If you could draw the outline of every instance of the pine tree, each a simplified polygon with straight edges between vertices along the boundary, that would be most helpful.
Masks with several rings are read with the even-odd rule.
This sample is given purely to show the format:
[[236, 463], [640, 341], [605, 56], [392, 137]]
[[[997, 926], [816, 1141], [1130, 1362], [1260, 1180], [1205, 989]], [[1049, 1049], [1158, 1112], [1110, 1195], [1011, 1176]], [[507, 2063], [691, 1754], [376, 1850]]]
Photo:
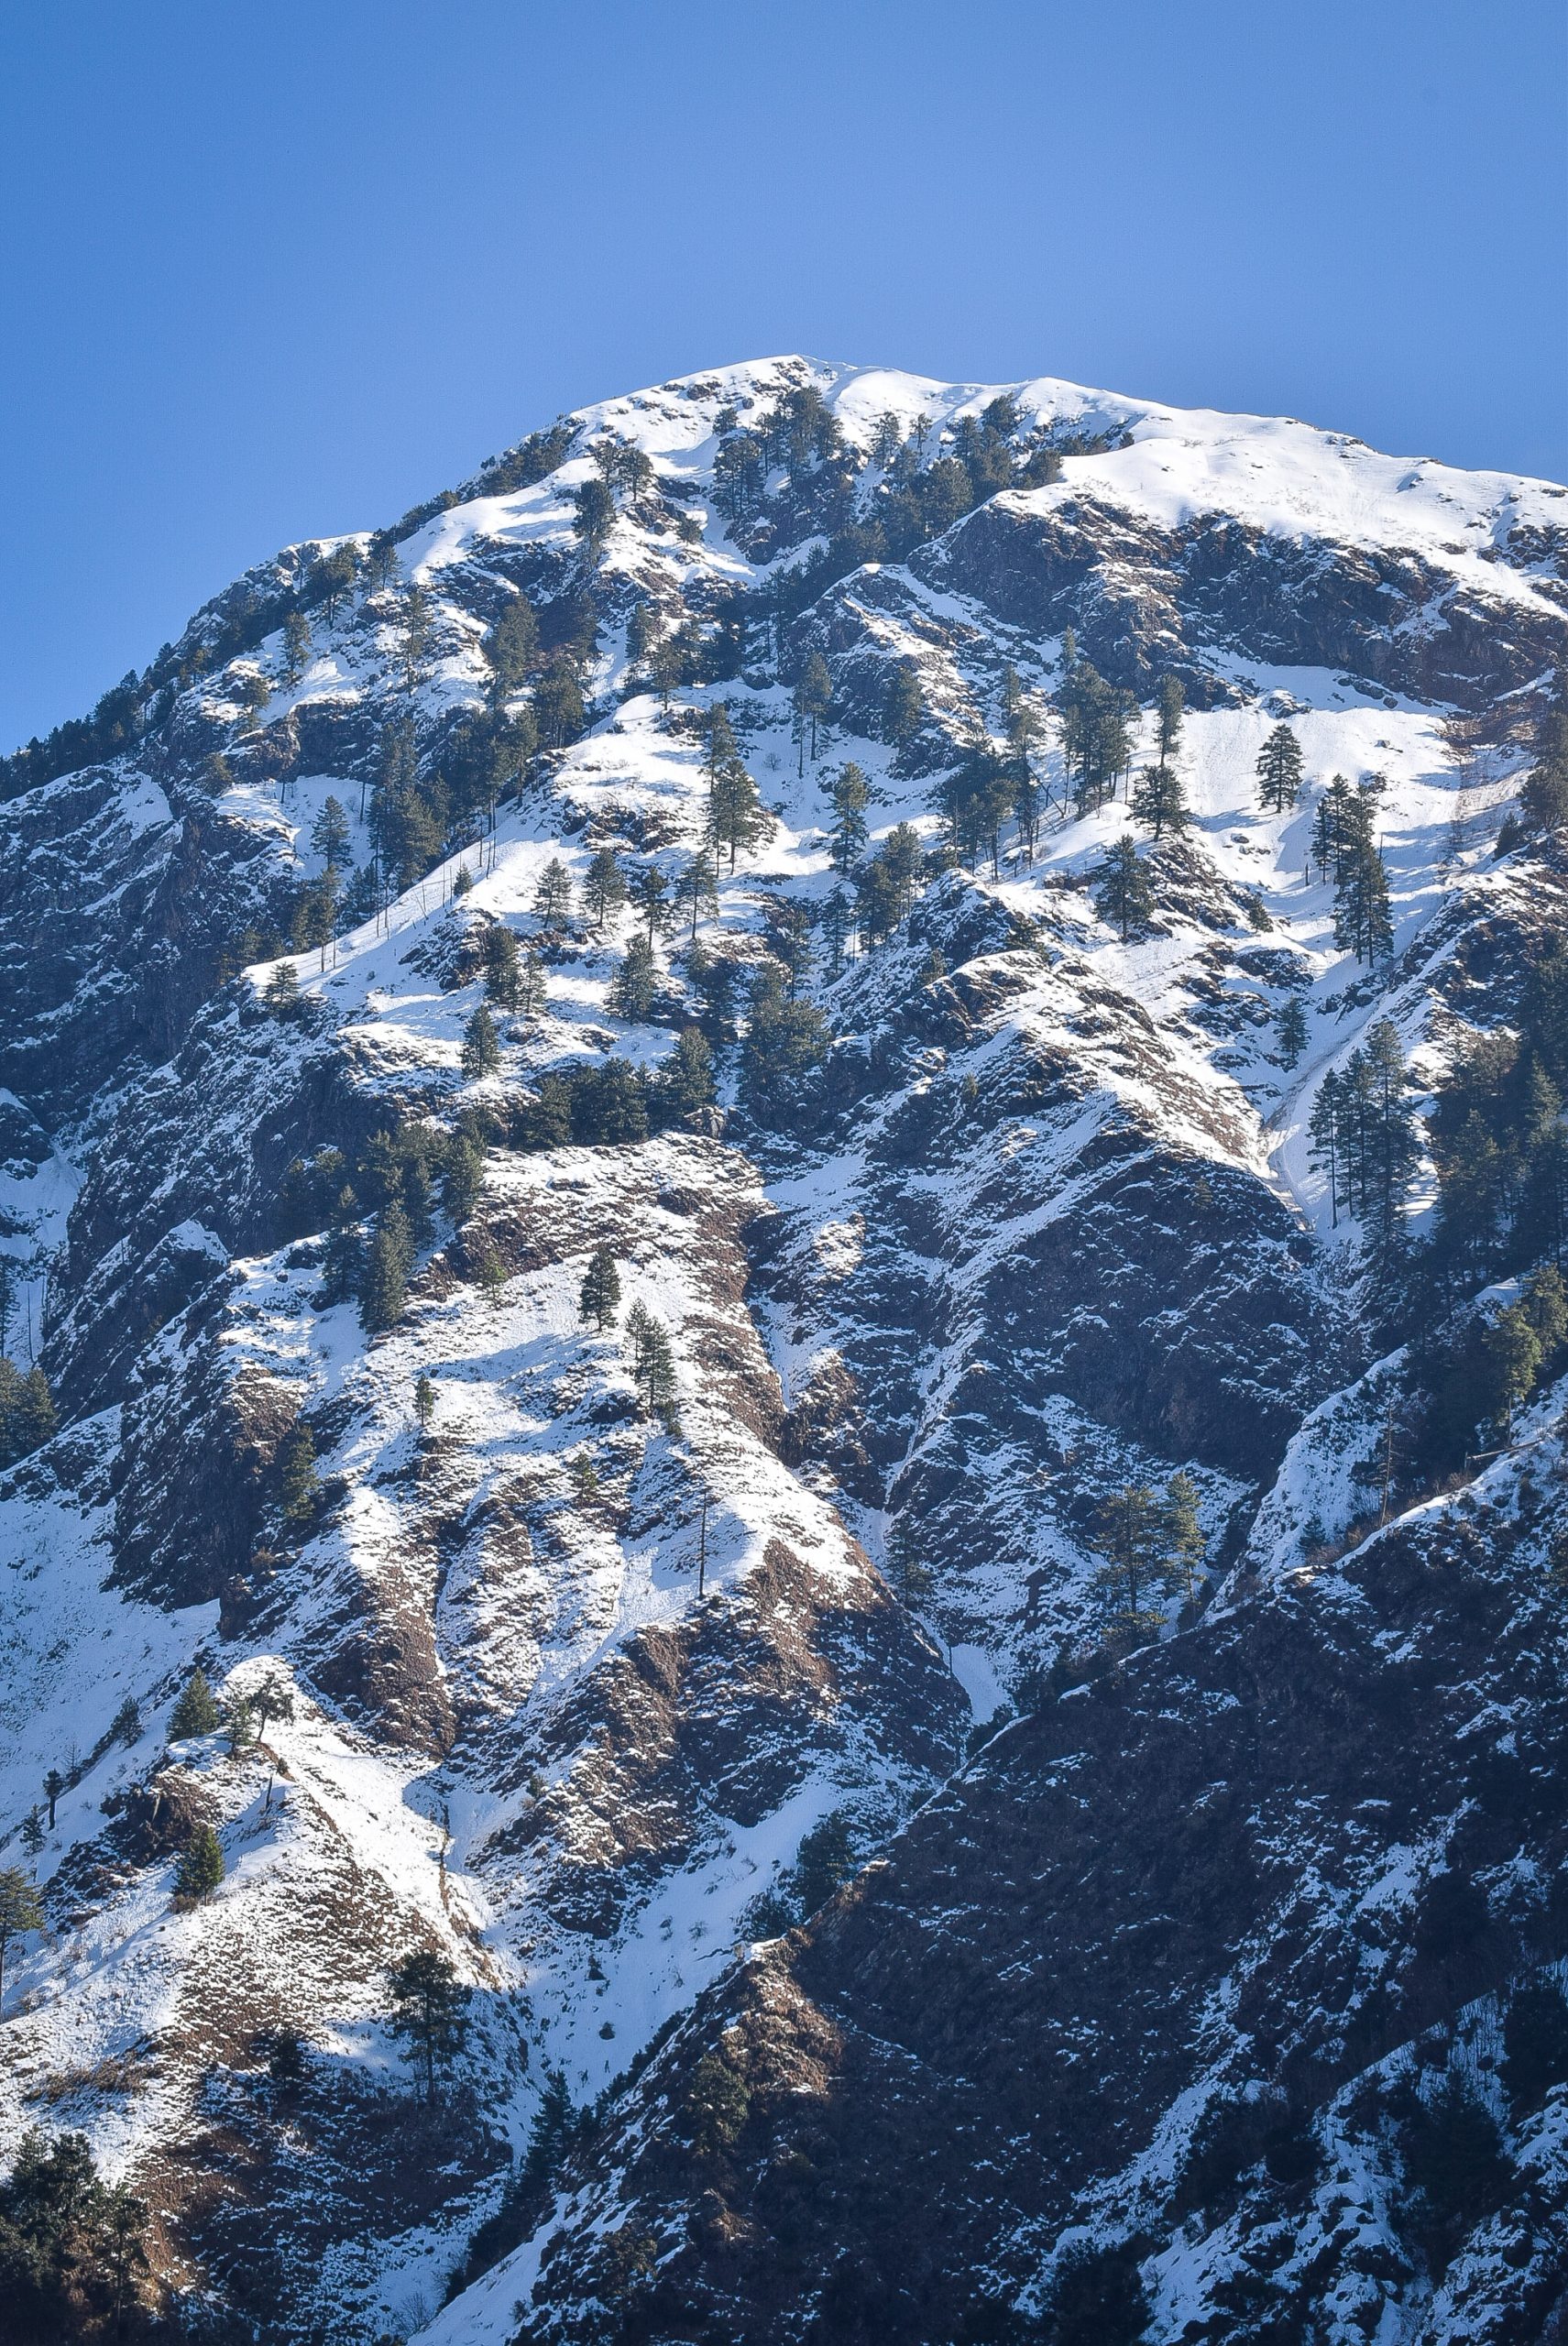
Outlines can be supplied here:
[[311, 846], [327, 866], [342, 869], [352, 839], [352, 830], [346, 813], [335, 796], [330, 795], [321, 807], [312, 827]]
[[1191, 817], [1179, 774], [1174, 766], [1163, 764], [1144, 770], [1132, 792], [1129, 808], [1135, 819], [1147, 826], [1156, 840], [1168, 829], [1176, 834], [1190, 828]]
[[299, 683], [309, 662], [312, 640], [310, 623], [303, 614], [296, 611], [287, 615], [282, 627], [282, 666], [285, 681], [291, 687]]
[[170, 1724], [170, 1739], [177, 1742], [214, 1733], [221, 1724], [222, 1713], [203, 1671], [198, 1667], [192, 1673], [176, 1704]]
[[266, 1008], [272, 1016], [283, 1021], [297, 1020], [302, 1014], [304, 1000], [298, 980], [298, 973], [293, 961], [285, 959], [278, 964], [270, 974], [263, 993]]
[[836, 886], [828, 896], [823, 908], [822, 926], [828, 951], [828, 973], [830, 981], [836, 981], [842, 970], [845, 946], [850, 928], [850, 904], [842, 889]]
[[339, 1191], [332, 1210], [331, 1223], [323, 1253], [322, 1277], [323, 1300], [329, 1305], [346, 1301], [357, 1292], [364, 1267], [365, 1251], [357, 1201], [352, 1189], [345, 1185]]
[[14, 1940], [45, 1928], [44, 1910], [38, 1893], [17, 1868], [0, 1869], [0, 2010], [3, 2006], [5, 1959]]
[[315, 1513], [321, 1496], [313, 1429], [302, 1419], [285, 1434], [278, 1453], [279, 1500], [283, 1524], [294, 1527], [309, 1520]]
[[422, 1432], [428, 1432], [433, 1419], [436, 1403], [436, 1389], [428, 1374], [422, 1371], [416, 1379], [414, 1388], [414, 1412]]
[[469, 2028], [466, 2009], [473, 1991], [458, 1980], [455, 1967], [447, 1957], [433, 1949], [421, 1949], [391, 1968], [388, 1976], [393, 2008], [388, 2023], [391, 2033], [405, 2041], [405, 2058], [423, 2075], [425, 2100], [430, 2103], [435, 2097], [437, 2066], [459, 2053]]
[[20, 1837], [30, 1862], [35, 1865], [45, 1844], [45, 1831], [38, 1810], [36, 1806], [27, 1812], [20, 1828]]
[[414, 1259], [413, 1240], [408, 1219], [400, 1205], [394, 1201], [382, 1211], [364, 1262], [358, 1296], [362, 1326], [370, 1333], [392, 1327], [401, 1316], [406, 1301], [407, 1279]]
[[43, 1787], [48, 1804], [49, 1819], [49, 1828], [51, 1832], [55, 1829], [57, 1806], [59, 1799], [68, 1788], [68, 1781], [58, 1769], [51, 1767], [46, 1774]]
[[567, 867], [557, 858], [554, 858], [543, 869], [536, 889], [533, 909], [535, 916], [545, 928], [562, 927], [569, 916], [571, 904], [571, 880]]
[[735, 870], [739, 850], [753, 849], [773, 828], [773, 819], [762, 807], [754, 780], [738, 756], [728, 760], [719, 773], [711, 779], [709, 796], [709, 836], [719, 850], [728, 850], [730, 872]]
[[543, 965], [538, 951], [531, 947], [524, 953], [521, 968], [516, 1007], [520, 1015], [531, 1022], [540, 1017], [545, 1009], [547, 993]]
[[630, 895], [633, 905], [645, 923], [647, 942], [651, 949], [664, 916], [664, 902], [669, 884], [664, 873], [653, 863], [640, 868], [630, 883]]
[[707, 1043], [698, 1028], [693, 1025], [682, 1029], [674, 1051], [660, 1074], [660, 1092], [665, 1113], [677, 1121], [692, 1116], [711, 1105], [716, 1094], [711, 1052]]
[[500, 1066], [499, 1044], [491, 1013], [486, 1003], [482, 1002], [477, 1005], [466, 1025], [460, 1056], [460, 1069], [465, 1079], [474, 1080], [495, 1073]]
[[1486, 1329], [1481, 1343], [1486, 1365], [1489, 1413], [1500, 1430], [1504, 1442], [1510, 1442], [1514, 1411], [1532, 1393], [1542, 1360], [1542, 1344], [1527, 1310], [1519, 1303], [1503, 1308]]
[[1301, 750], [1289, 724], [1281, 720], [1266, 738], [1255, 765], [1264, 810], [1277, 814], [1288, 812], [1297, 805], [1302, 786], [1303, 768]]
[[1108, 850], [1105, 860], [1091, 875], [1094, 885], [1094, 902], [1101, 917], [1117, 927], [1124, 943], [1134, 926], [1143, 926], [1153, 911], [1153, 890], [1146, 868], [1139, 860], [1130, 833], [1124, 832]]
[[1167, 1485], [1164, 1503], [1163, 1537], [1167, 1569], [1189, 1605], [1193, 1601], [1198, 1575], [1202, 1572], [1206, 1557], [1206, 1542], [1199, 1516], [1199, 1492], [1191, 1478], [1183, 1473], [1174, 1476]]
[[399, 646], [405, 688], [411, 696], [424, 678], [424, 656], [430, 635], [430, 607], [427, 590], [411, 577], [405, 584], [400, 602]]
[[596, 933], [600, 932], [627, 902], [627, 884], [614, 849], [604, 847], [597, 850], [588, 864], [583, 885], [583, 905], [587, 921]]
[[713, 857], [706, 849], [700, 849], [690, 858], [676, 883], [676, 904], [690, 913], [690, 939], [695, 945], [699, 922], [705, 911], [717, 917], [718, 910], [717, 873]]
[[917, 670], [907, 662], [896, 664], [890, 678], [883, 727], [884, 738], [899, 751], [901, 760], [906, 756], [925, 722], [926, 709]]
[[640, 1301], [634, 1304], [625, 1325], [633, 1345], [633, 1381], [642, 1394], [650, 1415], [669, 1416], [676, 1391], [674, 1355], [667, 1332]]
[[1299, 997], [1292, 995], [1280, 1009], [1276, 1018], [1276, 1036], [1285, 1068], [1288, 1070], [1295, 1067], [1308, 1045], [1308, 1028], [1305, 1010]]
[[498, 1008], [510, 1010], [517, 1008], [521, 981], [519, 944], [515, 934], [502, 923], [499, 922], [486, 931], [484, 942], [485, 976], [484, 981], [487, 996]]
[[1179, 744], [1183, 720], [1185, 698], [1184, 688], [1177, 677], [1168, 674], [1162, 679], [1157, 707], [1157, 765], [1162, 768], [1168, 766], [1173, 761]]
[[1342, 1106], [1343, 1081], [1337, 1072], [1332, 1069], [1322, 1077], [1309, 1117], [1310, 1157], [1314, 1166], [1327, 1172], [1333, 1223], [1337, 1228], [1343, 1169], [1342, 1156], [1343, 1122]]
[[592, 1319], [601, 1333], [613, 1318], [621, 1292], [617, 1266], [612, 1249], [601, 1244], [591, 1256], [581, 1288], [579, 1300], [583, 1319]]
[[521, 592], [507, 604], [488, 638], [485, 647], [491, 669], [490, 698], [499, 707], [521, 692], [540, 658], [538, 626], [531, 603]]
[[275, 1672], [269, 1671], [260, 1683], [252, 1699], [256, 1736], [258, 1740], [264, 1738], [269, 1725], [274, 1722], [285, 1724], [291, 1722], [295, 1715], [294, 1698], [288, 1683]]
[[822, 653], [813, 649], [807, 658], [795, 693], [794, 701], [795, 731], [802, 748], [802, 771], [808, 740], [810, 759], [817, 763], [819, 731], [825, 730], [832, 705], [832, 680]]
[[1157, 1625], [1159, 1617], [1152, 1601], [1170, 1587], [1172, 1575], [1166, 1547], [1166, 1509], [1148, 1485], [1127, 1485], [1102, 1505], [1097, 1516], [1097, 1539], [1104, 1561], [1095, 1575], [1112, 1629], [1123, 1635], [1145, 1634]]
[[650, 1015], [657, 989], [658, 972], [652, 951], [646, 938], [639, 934], [631, 937], [608, 994], [609, 1008], [620, 1016], [640, 1024]]
[[869, 833], [864, 812], [870, 802], [870, 790], [863, 772], [856, 762], [848, 762], [829, 784], [828, 794], [835, 814], [831, 830], [831, 858], [834, 870], [846, 876], [857, 862], [867, 843]]
[[199, 1824], [193, 1829], [176, 1871], [176, 1891], [182, 1899], [198, 1902], [211, 1894], [224, 1880], [225, 1869], [223, 1850], [217, 1834], [210, 1825]]

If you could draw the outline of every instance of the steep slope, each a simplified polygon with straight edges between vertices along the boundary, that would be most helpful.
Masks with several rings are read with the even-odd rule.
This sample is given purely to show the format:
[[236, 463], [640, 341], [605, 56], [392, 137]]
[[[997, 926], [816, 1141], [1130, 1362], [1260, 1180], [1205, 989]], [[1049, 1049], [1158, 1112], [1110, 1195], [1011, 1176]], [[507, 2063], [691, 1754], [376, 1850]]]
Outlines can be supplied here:
[[[240, 581], [88, 727], [11, 761], [0, 953], [17, 976], [5, 1058], [8, 1244], [67, 1429], [0, 1482], [12, 1666], [1, 1827], [15, 1836], [52, 1766], [68, 1780], [38, 1863], [50, 1916], [7, 1989], [6, 2121], [78, 2125], [156, 2207], [158, 2268], [280, 2339], [400, 2335], [431, 2315], [482, 2219], [491, 2252], [532, 2236], [440, 2318], [442, 2338], [506, 2336], [519, 2297], [552, 2334], [948, 2336], [976, 2286], [1035, 2305], [1064, 2231], [1139, 2237], [1160, 2336], [1206, 2335], [1242, 2265], [1342, 2307], [1338, 2338], [1382, 2306], [1435, 2342], [1537, 2307], [1563, 2188], [1542, 2118], [1533, 2246], [1435, 2297], [1354, 2151], [1385, 2271], [1352, 2286], [1346, 2239], [1262, 2263], [1267, 2192], [1203, 2232], [1172, 2179], [1205, 2100], [1288, 2072], [1322, 2135], [1419, 2034], [1563, 1948], [1553, 1907], [1463, 1978], [1422, 1957], [1343, 2043], [1353, 1969], [1343, 1889], [1419, 1846], [1387, 1940], [1457, 1828], [1450, 1740], [1489, 1704], [1545, 1752], [1560, 1695], [1538, 1592], [1560, 1486], [1483, 1512], [1471, 1617], [1431, 1598], [1455, 1502], [1303, 1581], [1302, 1555], [1354, 1531], [1386, 1408], [1360, 1321], [1354, 1224], [1339, 1224], [1306, 1133], [1321, 1084], [1386, 1017], [1431, 1080], [1456, 1026], [1515, 1018], [1522, 976], [1563, 926], [1559, 857], [1494, 850], [1566, 622], [1564, 491], [1391, 458], [1298, 423], [1187, 414], [1047, 380], [1002, 390], [784, 358], [662, 387], [571, 417], [377, 537], [297, 548]], [[1066, 692], [1076, 656], [1130, 696], [1180, 678], [1188, 828], [1146, 850], [1150, 911], [1120, 936], [1088, 884], [1126, 828], [1125, 781], [1095, 806], [1072, 784]], [[1106, 1503], [1188, 1474], [1206, 1550], [1134, 1656], [1103, 1676]], [[472, 1989], [468, 2044], [414, 2132], [388, 2027], [388, 1963], [427, 1945]], [[1332, 774], [1373, 778], [1392, 945], [1369, 964], [1343, 949], [1314, 823]], [[803, 1838], [838, 1816], [871, 1869], [806, 1936], [731, 1968], [788, 1902]], [[678, 2111], [724, 2024], [762, 2045], [749, 2132], [692, 2158]], [[725, 707], [771, 818], [688, 886], [711, 819], [712, 711]], [[576, 2132], [576, 2218], [508, 2182], [552, 2094], [586, 2108], [623, 2083]], [[173, 1698], [199, 1660], [227, 1697], [287, 1687], [252, 1747], [168, 1737]], [[341, 1263], [396, 1207], [412, 1225], [407, 1295], [379, 1313], [342, 1299]], [[904, 900], [845, 946], [833, 904], [910, 825], [919, 844]], [[1004, 772], [1020, 695], [1037, 805], [963, 837], [970, 784]], [[539, 953], [540, 999], [496, 1003], [494, 1064], [467, 1053], [499, 935]], [[648, 2232], [664, 2278], [596, 2313], [604, 2242]], [[1255, 762], [1288, 718], [1308, 779], [1296, 806], [1260, 809]], [[203, 1820], [225, 1844], [222, 1889], [170, 1911], [179, 1851]], [[1530, 1794], [1508, 1862], [1522, 1882], [1559, 1862], [1551, 1797]], [[834, 863], [832, 783], [850, 759], [867, 780], [869, 839]], [[627, 1321], [638, 1304], [668, 1336], [674, 1409], [656, 1401]], [[619, 1263], [619, 1320], [595, 1329], [578, 1293], [597, 1247]], [[830, 2113], [837, 2184], [784, 2107], [802, 2079]], [[1285, 1847], [1337, 1891], [1292, 1905], [1258, 1854]], [[641, 904], [585, 911], [593, 858], [614, 849]], [[718, 1097], [676, 1080], [694, 1019], [718, 1047]], [[1404, 1751], [1423, 1755], [1375, 1830], [1361, 1811]], [[1157, 716], [1128, 705], [1126, 767], [1156, 759]], [[1106, 2064], [1096, 2096], [1047, 2087], [1062, 2064]], [[821, 2295], [860, 2242], [871, 2296]], [[956, 1778], [973, 1726], [1028, 1712]], [[303, 2082], [273, 2072], [287, 2029], [307, 2040]], [[641, 1002], [624, 976], [639, 932], [654, 947]], [[1371, 1691], [1376, 1733], [1326, 1736]], [[1156, 1970], [1141, 2034], [1109, 2048]], [[949, 2140], [986, 2144], [977, 2191]]]

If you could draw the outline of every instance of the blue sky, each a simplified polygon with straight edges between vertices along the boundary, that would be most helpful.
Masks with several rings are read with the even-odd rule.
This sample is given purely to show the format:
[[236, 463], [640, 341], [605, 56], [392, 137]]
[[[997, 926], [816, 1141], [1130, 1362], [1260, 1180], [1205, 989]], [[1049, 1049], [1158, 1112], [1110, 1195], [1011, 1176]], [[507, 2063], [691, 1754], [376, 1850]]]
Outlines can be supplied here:
[[301, 536], [378, 524], [565, 407], [728, 359], [790, 349], [982, 380], [1047, 372], [1166, 400], [1298, 414], [1402, 452], [1568, 477], [1567, 18], [1558, 0], [1291, 0], [927, 5], [927, 0], [225, 0], [225, 5], [14, 1], [0, 13], [0, 258], [5, 429], [0, 436], [0, 749], [85, 707], [245, 565]]

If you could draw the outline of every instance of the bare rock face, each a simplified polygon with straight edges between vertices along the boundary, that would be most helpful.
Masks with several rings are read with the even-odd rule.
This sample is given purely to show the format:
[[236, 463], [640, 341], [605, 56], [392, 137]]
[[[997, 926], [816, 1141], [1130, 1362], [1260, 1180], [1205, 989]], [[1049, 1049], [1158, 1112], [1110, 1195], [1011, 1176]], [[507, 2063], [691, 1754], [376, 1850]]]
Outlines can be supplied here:
[[[190, 2333], [266, 2342], [845, 2341], [1504, 2346], [1550, 2329], [1566, 2207], [1562, 2062], [1563, 1359], [1548, 1331], [1529, 1393], [1418, 1467], [1431, 1361], [1473, 1360], [1535, 1259], [1481, 1264], [1464, 1294], [1378, 1281], [1365, 1178], [1328, 1192], [1314, 1112], [1387, 1022], [1418, 1106], [1464, 1057], [1557, 1117], [1543, 981], [1563, 922], [1562, 848], [1513, 815], [1564, 619], [1563, 490], [1392, 458], [1299, 424], [1158, 410], [1051, 380], [989, 391], [789, 358], [653, 389], [563, 421], [378, 537], [291, 548], [239, 580], [90, 719], [0, 769], [0, 1197], [11, 1359], [44, 1369], [61, 1424], [0, 1473], [0, 1792], [49, 1915], [7, 1956], [4, 2127], [76, 2131], [157, 2209], [148, 2294]], [[1337, 773], [1368, 806], [1389, 893], [1392, 948], [1356, 957], [1318, 831]], [[425, 2072], [395, 2009], [393, 1967], [420, 1951], [448, 1966], [462, 2012]], [[1184, 686], [1174, 825], [1132, 817], [1167, 678]], [[1117, 1524], [1173, 1521], [1187, 1545], [1129, 1597]], [[1097, 792], [1073, 743], [1075, 694], [1119, 711], [1120, 746]], [[1299, 804], [1260, 805], [1257, 755], [1281, 722], [1303, 751]], [[1416, 1267], [1436, 1184], [1418, 1125], [1399, 1220]], [[224, 1725], [169, 1746], [175, 1701], [200, 1666]], [[199, 1899], [175, 1882], [196, 1828], [217, 1836], [224, 1879]], [[576, 527], [587, 477], [614, 483], [602, 533]], [[1106, 874], [1133, 839], [1137, 900], [1119, 913]], [[758, 806], [725, 763], [722, 704]]]

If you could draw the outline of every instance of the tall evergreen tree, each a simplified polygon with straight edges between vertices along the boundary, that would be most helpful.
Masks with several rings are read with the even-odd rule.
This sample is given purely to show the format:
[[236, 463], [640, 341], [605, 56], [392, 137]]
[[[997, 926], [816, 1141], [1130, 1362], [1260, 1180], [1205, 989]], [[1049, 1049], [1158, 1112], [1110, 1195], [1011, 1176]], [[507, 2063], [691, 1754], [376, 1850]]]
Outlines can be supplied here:
[[17, 1868], [0, 1869], [0, 2009], [3, 2009], [5, 1958], [15, 1940], [45, 1928], [45, 1913], [38, 1892]]
[[498, 1008], [512, 1010], [518, 1008], [521, 988], [521, 965], [519, 943], [515, 934], [502, 922], [497, 922], [486, 930], [484, 941], [485, 987], [488, 997]]
[[664, 917], [664, 901], [670, 886], [666, 876], [656, 864], [649, 863], [638, 869], [630, 885], [630, 893], [634, 907], [645, 925], [647, 944], [651, 949]]
[[195, 1902], [208, 1896], [224, 1881], [225, 1869], [222, 1845], [214, 1829], [204, 1822], [194, 1826], [176, 1870], [176, 1888], [180, 1897]]
[[627, 883], [614, 850], [607, 846], [597, 850], [589, 862], [583, 884], [584, 910], [590, 926], [599, 933], [627, 902]]
[[1298, 802], [1302, 786], [1303, 766], [1301, 749], [1288, 722], [1282, 721], [1276, 725], [1266, 740], [1255, 763], [1261, 803], [1265, 810], [1277, 814], [1288, 812]]
[[352, 839], [351, 826], [345, 809], [335, 795], [328, 795], [313, 823], [311, 837], [312, 847], [328, 868], [344, 869]]
[[657, 991], [658, 972], [652, 948], [643, 935], [636, 934], [630, 939], [620, 967], [609, 991], [608, 1006], [620, 1016], [640, 1024], [649, 1017]]
[[365, 1261], [359, 1291], [359, 1304], [362, 1324], [368, 1332], [381, 1332], [396, 1324], [405, 1308], [408, 1277], [414, 1259], [413, 1239], [407, 1216], [400, 1203], [392, 1202], [381, 1211]]
[[1093, 874], [1095, 905], [1102, 918], [1118, 927], [1124, 943], [1134, 927], [1144, 926], [1153, 910], [1153, 890], [1145, 865], [1139, 861], [1131, 834], [1124, 831], [1107, 851], [1105, 859]]
[[699, 922], [705, 912], [717, 918], [718, 909], [717, 872], [713, 857], [705, 847], [693, 853], [676, 882], [676, 904], [684, 911], [690, 912], [690, 940], [695, 946]]
[[192, 1673], [176, 1704], [170, 1724], [170, 1738], [174, 1742], [214, 1733], [221, 1723], [222, 1712], [203, 1671], [198, 1667]]
[[441, 1953], [426, 1948], [411, 1954], [391, 1968], [388, 1976], [392, 2003], [388, 2027], [405, 2043], [404, 2057], [422, 2074], [425, 2101], [435, 2100], [437, 2067], [455, 2057], [462, 2049], [469, 2026], [467, 2009], [473, 1990], [459, 1981], [454, 1964]]
[[533, 908], [535, 916], [545, 928], [557, 928], [564, 925], [569, 916], [571, 905], [571, 879], [567, 868], [559, 858], [553, 858], [544, 867], [536, 887]]
[[1305, 1009], [1299, 996], [1291, 995], [1278, 1012], [1276, 1021], [1276, 1035], [1283, 1063], [1288, 1070], [1294, 1068], [1305, 1050], [1308, 1039], [1308, 1027]]
[[901, 759], [906, 757], [925, 722], [926, 706], [917, 671], [911, 663], [902, 662], [896, 664], [890, 677], [883, 727], [884, 738], [897, 749]]
[[828, 795], [835, 817], [831, 828], [831, 859], [835, 870], [847, 876], [865, 848], [869, 835], [864, 812], [870, 802], [870, 789], [860, 764], [850, 761], [828, 784]]
[[309, 1422], [298, 1419], [280, 1444], [277, 1467], [279, 1500], [282, 1521], [291, 1527], [305, 1522], [313, 1516], [321, 1496], [313, 1433]]
[[795, 690], [794, 700], [795, 732], [802, 747], [802, 772], [807, 743], [812, 762], [817, 763], [819, 733], [825, 730], [832, 708], [832, 677], [820, 652], [814, 649], [808, 655]]
[[500, 1064], [500, 1050], [494, 1021], [487, 1004], [481, 1001], [475, 1008], [466, 1025], [460, 1054], [460, 1070], [466, 1080], [477, 1080], [497, 1072]]
[[579, 1299], [580, 1310], [584, 1319], [592, 1319], [600, 1332], [612, 1321], [621, 1291], [616, 1260], [609, 1245], [601, 1244], [593, 1253], [582, 1283]]
[[539, 631], [532, 608], [526, 597], [519, 593], [506, 605], [487, 640], [485, 647], [491, 669], [490, 698], [499, 707], [521, 691], [540, 659]]

